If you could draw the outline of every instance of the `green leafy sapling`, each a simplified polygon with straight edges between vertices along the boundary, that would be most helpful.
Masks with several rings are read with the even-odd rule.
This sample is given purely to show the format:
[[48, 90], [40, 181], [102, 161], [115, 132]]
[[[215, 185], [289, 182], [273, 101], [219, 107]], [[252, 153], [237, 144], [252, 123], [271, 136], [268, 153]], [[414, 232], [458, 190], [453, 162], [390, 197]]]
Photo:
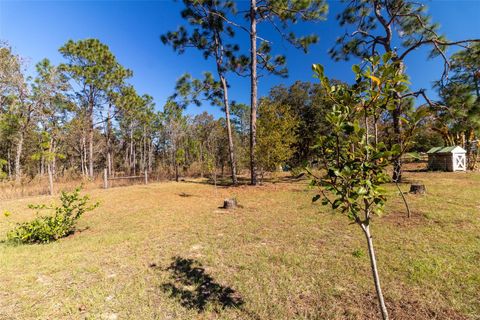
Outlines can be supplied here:
[[376, 133], [376, 121], [396, 103], [394, 92], [403, 90], [402, 86], [407, 80], [403, 74], [397, 72], [390, 54], [380, 57], [376, 56], [368, 59], [362, 70], [358, 64], [352, 67], [356, 77], [356, 83], [352, 86], [340, 84], [333, 85], [324, 74], [322, 65], [314, 65], [313, 69], [327, 95], [333, 103], [333, 110], [326, 116], [331, 134], [319, 138], [319, 143], [315, 146], [318, 156], [322, 175], [318, 176], [309, 171], [312, 180], [311, 185], [320, 188], [320, 193], [314, 197], [313, 201], [321, 200], [323, 205], [328, 205], [346, 216], [361, 228], [366, 238], [375, 287], [383, 319], [389, 319], [382, 292], [370, 227], [373, 214], [382, 214], [387, 198], [382, 185], [390, 180], [386, 170], [387, 166], [391, 165], [393, 157], [400, 152], [400, 145], [388, 146], [378, 140]]
[[33, 243], [48, 243], [54, 241], [72, 234], [75, 230], [77, 222], [83, 214], [92, 210], [98, 207], [99, 203], [89, 204], [89, 195], [79, 196], [80, 188], [76, 188], [73, 192], [61, 192], [60, 198], [61, 204], [57, 206], [51, 205], [29, 205], [29, 209], [40, 210], [54, 210], [54, 215], [48, 216], [39, 216], [32, 221], [21, 223], [7, 233], [7, 240], [14, 243], [22, 243], [26, 244]]

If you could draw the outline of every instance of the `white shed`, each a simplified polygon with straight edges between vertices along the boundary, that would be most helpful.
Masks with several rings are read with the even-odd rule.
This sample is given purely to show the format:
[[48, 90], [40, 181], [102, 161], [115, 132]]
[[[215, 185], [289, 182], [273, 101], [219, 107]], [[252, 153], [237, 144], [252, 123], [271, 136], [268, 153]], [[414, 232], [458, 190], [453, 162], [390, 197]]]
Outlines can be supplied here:
[[430, 170], [451, 171], [449, 172], [458, 171], [466, 171], [466, 150], [459, 146], [450, 146], [448, 147], [436, 147], [432, 148], [427, 152], [428, 158], [428, 169]]

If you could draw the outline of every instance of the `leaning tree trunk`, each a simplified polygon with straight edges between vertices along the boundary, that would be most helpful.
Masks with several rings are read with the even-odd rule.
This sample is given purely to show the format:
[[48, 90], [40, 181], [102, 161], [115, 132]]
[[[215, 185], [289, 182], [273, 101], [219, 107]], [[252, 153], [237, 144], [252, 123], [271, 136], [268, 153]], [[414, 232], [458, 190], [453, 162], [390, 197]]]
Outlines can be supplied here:
[[226, 121], [229, 149], [229, 156], [231, 164], [231, 168], [232, 180], [233, 185], [237, 185], [238, 181], [237, 182], [236, 166], [234, 152], [234, 148], [233, 137], [231, 127], [230, 112], [229, 107], [228, 94], [228, 90], [225, 78], [221, 75], [220, 75], [223, 91], [223, 97], [225, 109]]
[[255, 155], [256, 141], [256, 129], [257, 107], [258, 100], [257, 99], [257, 38], [256, 23], [257, 25], [256, 16], [256, 0], [251, 0], [250, 13], [250, 31], [251, 53], [251, 60], [250, 64], [251, 72], [251, 103], [250, 126], [250, 159], [251, 181], [252, 186], [257, 184], [257, 167]]
[[380, 279], [378, 273], [375, 253], [371, 234], [369, 229], [369, 225], [367, 223], [366, 225], [362, 223], [361, 226], [365, 236], [367, 240], [369, 254], [371, 267], [377, 296], [381, 313], [383, 320], [388, 320], [389, 318], [382, 291], [380, 283]]

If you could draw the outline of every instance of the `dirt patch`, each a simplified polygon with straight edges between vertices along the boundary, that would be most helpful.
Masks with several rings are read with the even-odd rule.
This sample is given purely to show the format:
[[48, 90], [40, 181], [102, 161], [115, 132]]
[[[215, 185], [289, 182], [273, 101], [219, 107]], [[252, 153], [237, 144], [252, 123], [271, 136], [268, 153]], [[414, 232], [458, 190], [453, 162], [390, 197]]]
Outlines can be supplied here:
[[[381, 315], [376, 296], [374, 292], [354, 292], [348, 289], [342, 291], [334, 301], [331, 297], [303, 294], [296, 298], [292, 315], [315, 319], [357, 320], [374, 319], [381, 319]], [[453, 309], [446, 309], [439, 304], [428, 304], [412, 297], [406, 293], [396, 300], [386, 297], [386, 304], [388, 313], [391, 320], [469, 320], [470, 318]], [[312, 306], [316, 306], [312, 310]]]
[[411, 213], [411, 218], [407, 217], [406, 212], [395, 211], [379, 218], [377, 216], [376, 219], [381, 219], [381, 221], [395, 226], [402, 227], [408, 227], [428, 224], [433, 222], [425, 217], [424, 213], [413, 211]]
[[[387, 298], [386, 301], [387, 307], [389, 311], [391, 319], [404, 320], [436, 319], [465, 320], [469, 319], [464, 315], [452, 309], [439, 308], [435, 305], [427, 305], [417, 300], [411, 300], [407, 299], [399, 301], [394, 301]], [[374, 318], [374, 314], [378, 314], [379, 310], [375, 295], [367, 295], [370, 302], [365, 309], [373, 315], [367, 318]]]

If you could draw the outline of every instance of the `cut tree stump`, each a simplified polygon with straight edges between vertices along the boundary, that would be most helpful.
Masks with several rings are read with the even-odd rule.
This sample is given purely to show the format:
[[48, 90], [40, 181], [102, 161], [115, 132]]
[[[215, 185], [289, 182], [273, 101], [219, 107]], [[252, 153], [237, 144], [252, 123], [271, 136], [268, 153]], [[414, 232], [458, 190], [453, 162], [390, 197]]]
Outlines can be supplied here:
[[411, 184], [409, 192], [413, 194], [418, 194], [422, 195], [426, 193], [426, 189], [424, 184], [414, 183], [416, 184]]
[[221, 208], [226, 209], [233, 209], [237, 207], [237, 203], [236, 199], [225, 199], [224, 202], [223, 207]]

